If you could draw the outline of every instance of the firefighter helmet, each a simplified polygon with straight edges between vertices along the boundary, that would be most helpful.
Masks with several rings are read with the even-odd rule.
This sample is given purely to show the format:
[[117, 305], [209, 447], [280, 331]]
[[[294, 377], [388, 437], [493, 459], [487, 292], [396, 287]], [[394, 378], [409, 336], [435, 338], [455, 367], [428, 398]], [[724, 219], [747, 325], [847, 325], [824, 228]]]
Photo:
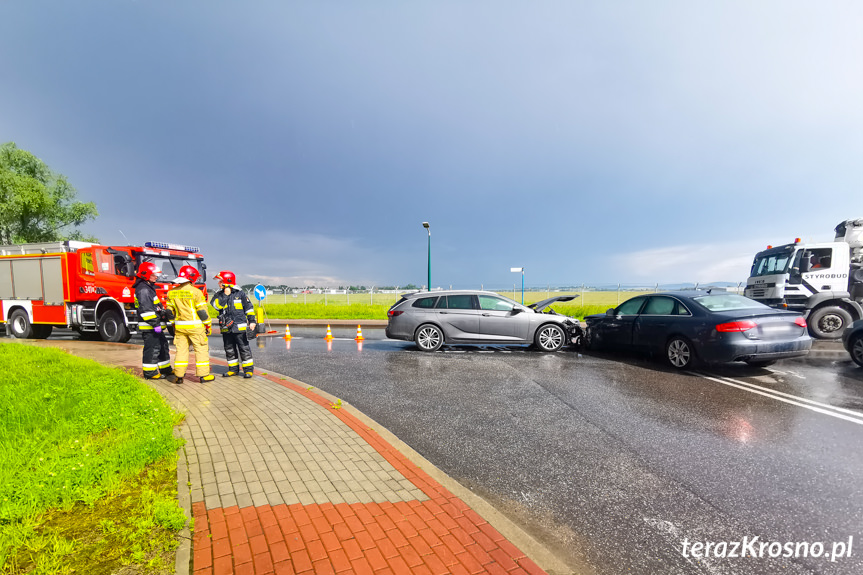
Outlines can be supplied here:
[[221, 283], [231, 286], [236, 285], [236, 278], [234, 273], [227, 270], [223, 270], [216, 275], [214, 279], [220, 280]]
[[154, 263], [150, 262], [142, 262], [138, 268], [137, 277], [146, 280], [144, 281], [154, 282], [158, 278], [159, 272], [158, 268]]
[[177, 277], [174, 283], [178, 283], [189, 282], [194, 283], [200, 278], [200, 274], [198, 270], [192, 266], [188, 265], [183, 265], [180, 269]]

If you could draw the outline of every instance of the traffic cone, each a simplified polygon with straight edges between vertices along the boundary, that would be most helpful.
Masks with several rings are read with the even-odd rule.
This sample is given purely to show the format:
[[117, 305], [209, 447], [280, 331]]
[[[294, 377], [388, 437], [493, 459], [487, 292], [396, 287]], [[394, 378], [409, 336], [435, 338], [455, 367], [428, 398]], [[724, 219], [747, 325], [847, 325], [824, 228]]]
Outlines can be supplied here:
[[328, 323], [327, 327], [327, 331], [326, 335], [324, 339], [327, 341], [332, 341], [334, 338], [332, 334], [330, 325]]
[[285, 329], [285, 334], [284, 338], [287, 340], [293, 339], [290, 332], [290, 329], [288, 324], [286, 324]]
[[355, 338], [356, 341], [360, 341], [364, 340], [364, 338], [362, 334], [361, 327], [362, 326], [358, 325], [357, 330], [357, 334]]

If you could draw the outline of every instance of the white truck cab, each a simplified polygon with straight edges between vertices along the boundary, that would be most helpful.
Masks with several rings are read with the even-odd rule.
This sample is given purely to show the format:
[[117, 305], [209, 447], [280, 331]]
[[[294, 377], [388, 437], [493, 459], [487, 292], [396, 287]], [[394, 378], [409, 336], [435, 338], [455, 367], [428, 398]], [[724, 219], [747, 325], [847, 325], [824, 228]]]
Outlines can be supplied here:
[[863, 218], [841, 222], [835, 229], [834, 242], [804, 243], [798, 239], [794, 243], [768, 248], [755, 256], [744, 294], [771, 307], [801, 312], [806, 317], [812, 337], [823, 339], [839, 339], [843, 331], [852, 321], [863, 318], [863, 227]]

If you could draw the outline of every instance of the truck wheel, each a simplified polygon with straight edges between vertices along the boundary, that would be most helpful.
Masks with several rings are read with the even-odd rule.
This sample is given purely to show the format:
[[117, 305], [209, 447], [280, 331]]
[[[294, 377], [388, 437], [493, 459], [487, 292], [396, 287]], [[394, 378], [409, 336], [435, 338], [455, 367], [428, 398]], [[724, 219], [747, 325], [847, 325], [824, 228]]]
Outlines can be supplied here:
[[829, 339], [833, 340], [840, 339], [844, 330], [852, 321], [851, 315], [843, 308], [836, 306], [827, 306], [815, 309], [807, 319], [810, 334], [814, 337], [820, 339]]
[[130, 335], [126, 326], [119, 314], [114, 311], [107, 311], [101, 317], [98, 327], [99, 334], [102, 340], [108, 342], [123, 342], [128, 341]]
[[27, 312], [21, 309], [16, 309], [9, 315], [9, 322], [12, 334], [17, 338], [24, 339], [29, 339], [33, 337], [33, 327], [28, 316]]

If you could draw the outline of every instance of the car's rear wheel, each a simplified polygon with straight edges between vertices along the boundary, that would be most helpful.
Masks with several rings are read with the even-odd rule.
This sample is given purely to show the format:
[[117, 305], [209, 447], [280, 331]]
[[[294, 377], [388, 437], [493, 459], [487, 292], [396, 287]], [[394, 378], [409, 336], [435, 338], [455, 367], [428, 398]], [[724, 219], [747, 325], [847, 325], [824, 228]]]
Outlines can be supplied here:
[[563, 345], [565, 341], [565, 335], [563, 329], [554, 324], [547, 324], [540, 327], [535, 334], [534, 343], [541, 350], [547, 352], [554, 352], [559, 350]]
[[840, 339], [845, 328], [852, 323], [852, 316], [844, 309], [837, 306], [826, 306], [817, 309], [811, 313], [807, 320], [810, 332], [813, 337], [821, 339]]
[[441, 348], [444, 342], [443, 332], [437, 326], [430, 324], [426, 324], [419, 327], [415, 334], [415, 341], [420, 350], [427, 352], [433, 352]]
[[690, 342], [685, 338], [679, 336], [675, 336], [668, 341], [666, 345], [666, 358], [670, 365], [677, 369], [686, 369], [692, 367], [695, 360], [695, 351]]
[[849, 350], [851, 357], [855, 363], [856, 363], [863, 368], [863, 335], [858, 335], [853, 338], [849, 343]]

